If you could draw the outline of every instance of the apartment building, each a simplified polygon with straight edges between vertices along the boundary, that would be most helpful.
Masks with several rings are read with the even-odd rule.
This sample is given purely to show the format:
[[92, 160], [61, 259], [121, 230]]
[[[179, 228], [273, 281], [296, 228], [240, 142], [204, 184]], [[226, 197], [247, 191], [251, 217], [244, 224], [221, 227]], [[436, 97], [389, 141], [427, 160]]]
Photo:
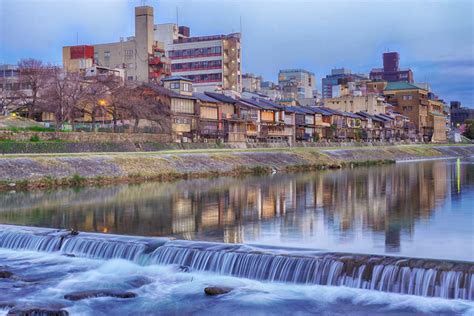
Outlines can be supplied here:
[[248, 74], [243, 74], [242, 79], [242, 87], [243, 91], [252, 92], [260, 92], [261, 90], [262, 77], [247, 73]]
[[416, 85], [405, 82], [384, 82], [383, 93], [385, 95], [387, 102], [394, 106], [395, 110], [407, 117], [415, 125], [417, 136], [425, 141], [440, 142], [446, 141], [446, 116], [444, 113], [444, 104], [441, 100], [437, 100], [432, 93]]
[[346, 95], [335, 98], [324, 99], [324, 106], [331, 109], [348, 112], [354, 113], [359, 112], [365, 112], [371, 115], [378, 114], [384, 114], [386, 111], [386, 105], [385, 98], [377, 94], [373, 93], [371, 93], [364, 95]]
[[279, 71], [278, 80], [280, 86], [282, 90], [283, 95], [283, 99], [287, 100], [288, 102], [296, 100], [309, 99], [313, 99], [313, 91], [316, 90], [316, 81], [314, 73], [301, 69], [287, 69]]
[[147, 82], [151, 81], [158, 82], [165, 77], [171, 74], [171, 63], [169, 59], [165, 57], [165, 51], [164, 44], [154, 40], [153, 8], [149, 6], [141, 6], [135, 8], [135, 36], [131, 36], [126, 38], [121, 38], [119, 42], [101, 44], [68, 46], [63, 47], [63, 66], [68, 71], [82, 71], [95, 65], [103, 67], [112, 68], [123, 69], [125, 80], [133, 80], [141, 82]]
[[356, 83], [362, 82], [368, 80], [367, 76], [360, 74], [353, 74], [350, 69], [342, 68], [331, 69], [331, 74], [326, 76], [325, 78], [322, 78], [322, 96], [325, 100], [327, 98], [338, 97], [335, 92], [340, 90], [340, 85], [346, 85], [349, 83]]
[[383, 54], [383, 68], [375, 68], [371, 70], [370, 75], [370, 80], [381, 80], [389, 82], [403, 82], [412, 83], [414, 82], [413, 73], [411, 69], [399, 69], [399, 63], [400, 57], [398, 52], [388, 52]]

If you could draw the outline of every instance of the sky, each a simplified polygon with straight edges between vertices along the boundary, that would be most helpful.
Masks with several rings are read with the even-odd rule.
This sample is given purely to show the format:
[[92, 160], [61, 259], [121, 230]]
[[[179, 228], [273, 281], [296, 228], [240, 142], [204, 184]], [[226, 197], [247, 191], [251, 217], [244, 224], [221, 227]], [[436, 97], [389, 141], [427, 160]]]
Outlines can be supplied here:
[[371, 68], [382, 67], [382, 52], [397, 50], [400, 54], [400, 67], [413, 69], [415, 82], [428, 82], [435, 93], [446, 101], [459, 100], [465, 106], [474, 107], [474, 0], [468, 0], [240, 0], [0, 0], [0, 63], [16, 63], [22, 58], [37, 58], [49, 63], [61, 64], [62, 46], [69, 45], [113, 42], [134, 34], [134, 7], [143, 3], [154, 7], [155, 24], [161, 23], [178, 22], [191, 28], [191, 35], [214, 35], [242, 31], [242, 71], [264, 76], [265, 80], [276, 81], [279, 69], [302, 68], [316, 73], [318, 87], [321, 91], [321, 79], [335, 67], [346, 67], [354, 72], [368, 74]]

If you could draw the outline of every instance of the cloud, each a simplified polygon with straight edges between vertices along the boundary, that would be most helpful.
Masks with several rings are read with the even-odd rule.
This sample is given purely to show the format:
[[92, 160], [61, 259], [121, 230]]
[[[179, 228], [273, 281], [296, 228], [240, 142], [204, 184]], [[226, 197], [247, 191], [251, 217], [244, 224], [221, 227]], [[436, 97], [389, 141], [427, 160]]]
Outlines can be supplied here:
[[[474, 105], [472, 95], [464, 83], [472, 83], [472, 65], [467, 62], [473, 59], [473, 1], [467, 0], [449, 1], [425, 0], [356, 0], [313, 1], [305, 0], [166, 0], [156, 1], [148, 0], [147, 4], [155, 7], [155, 23], [175, 22], [178, 16], [180, 24], [190, 26], [192, 35], [205, 35], [229, 33], [239, 31], [242, 23], [243, 36], [242, 47], [244, 71], [262, 75], [267, 79], [276, 80], [279, 69], [301, 67], [316, 73], [319, 82], [334, 67], [345, 67], [357, 72], [368, 73], [372, 67], [380, 67], [382, 62], [381, 54], [388, 49], [399, 51], [401, 55], [401, 67], [414, 69], [417, 81], [428, 77], [432, 85], [442, 97], [449, 99], [461, 98], [463, 103]], [[140, 0], [0, 0], [0, 20], [1, 52], [0, 61], [15, 63], [19, 58], [33, 57], [61, 63], [61, 46], [75, 44], [77, 32], [81, 43], [99, 43], [116, 41], [119, 37], [134, 35], [133, 7], [140, 4]]]

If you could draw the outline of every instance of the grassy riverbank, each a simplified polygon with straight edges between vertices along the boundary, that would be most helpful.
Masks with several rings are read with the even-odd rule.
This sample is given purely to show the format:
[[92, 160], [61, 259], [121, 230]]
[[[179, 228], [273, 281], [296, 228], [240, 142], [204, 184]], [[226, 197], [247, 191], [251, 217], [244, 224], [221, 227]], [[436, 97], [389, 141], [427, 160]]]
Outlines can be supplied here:
[[124, 153], [41, 154], [3, 155], [0, 159], [0, 190], [24, 190], [42, 188], [47, 189], [66, 186], [104, 185], [118, 183], [138, 183], [146, 181], [164, 181], [204, 177], [258, 175], [282, 172], [304, 171], [391, 163], [397, 160], [402, 160], [444, 157], [461, 157], [474, 156], [474, 146], [404, 145], [398, 146], [343, 148], [291, 148], [223, 149], [172, 150], [156, 152]]

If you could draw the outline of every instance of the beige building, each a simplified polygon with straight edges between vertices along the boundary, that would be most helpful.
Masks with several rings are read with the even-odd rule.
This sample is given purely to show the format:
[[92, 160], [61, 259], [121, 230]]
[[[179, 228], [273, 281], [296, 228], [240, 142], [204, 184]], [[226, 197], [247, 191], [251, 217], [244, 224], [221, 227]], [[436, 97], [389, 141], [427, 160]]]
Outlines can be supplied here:
[[372, 93], [363, 96], [347, 95], [335, 98], [329, 98], [324, 100], [324, 106], [332, 109], [346, 112], [350, 112], [354, 113], [359, 112], [366, 112], [371, 115], [385, 113], [386, 111], [386, 106], [385, 99], [379, 95]]
[[123, 69], [125, 79], [144, 82], [153, 81], [159, 81], [162, 77], [170, 74], [170, 61], [165, 56], [163, 43], [160, 43], [154, 40], [153, 8], [149, 6], [135, 7], [135, 36], [121, 38], [119, 42], [101, 44], [89, 45], [67, 46], [63, 47], [63, 66], [68, 71], [81, 71], [96, 65], [111, 68]]

